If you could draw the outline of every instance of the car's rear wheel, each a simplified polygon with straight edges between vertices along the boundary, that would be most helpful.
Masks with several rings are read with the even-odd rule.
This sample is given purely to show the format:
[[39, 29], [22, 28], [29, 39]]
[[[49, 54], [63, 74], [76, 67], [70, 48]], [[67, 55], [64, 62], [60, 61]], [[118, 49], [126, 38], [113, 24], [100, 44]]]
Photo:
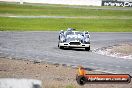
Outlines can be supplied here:
[[85, 48], [86, 51], [90, 51], [90, 47], [91, 46]]

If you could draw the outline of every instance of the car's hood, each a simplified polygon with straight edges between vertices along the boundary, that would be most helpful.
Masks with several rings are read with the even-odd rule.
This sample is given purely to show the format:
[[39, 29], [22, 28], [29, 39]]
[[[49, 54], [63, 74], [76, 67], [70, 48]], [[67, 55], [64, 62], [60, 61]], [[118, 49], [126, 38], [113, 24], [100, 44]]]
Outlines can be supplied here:
[[66, 38], [67, 42], [74, 41], [80, 41], [84, 38], [83, 37], [82, 35], [67, 35]]

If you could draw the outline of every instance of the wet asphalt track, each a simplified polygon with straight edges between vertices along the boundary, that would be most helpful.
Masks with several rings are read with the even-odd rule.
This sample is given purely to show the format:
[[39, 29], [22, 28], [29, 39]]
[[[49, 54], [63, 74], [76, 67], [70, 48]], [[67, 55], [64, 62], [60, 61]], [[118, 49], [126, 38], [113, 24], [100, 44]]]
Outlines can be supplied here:
[[91, 35], [91, 50], [90, 52], [86, 51], [83, 50], [85, 49], [68, 49], [62, 50], [58, 49], [57, 45], [58, 41], [58, 32], [0, 32], [0, 57], [16, 58], [21, 59], [28, 59], [39, 60], [48, 62], [64, 64], [71, 65], [75, 66], [80, 65], [97, 70], [101, 70], [106, 72], [119, 73], [127, 73], [132, 74], [132, 60], [126, 59], [122, 59], [111, 57], [101, 55], [94, 53], [95, 50], [99, 48], [106, 47], [114, 45], [121, 43], [125, 43], [130, 42], [132, 43], [132, 33], [90, 33]]

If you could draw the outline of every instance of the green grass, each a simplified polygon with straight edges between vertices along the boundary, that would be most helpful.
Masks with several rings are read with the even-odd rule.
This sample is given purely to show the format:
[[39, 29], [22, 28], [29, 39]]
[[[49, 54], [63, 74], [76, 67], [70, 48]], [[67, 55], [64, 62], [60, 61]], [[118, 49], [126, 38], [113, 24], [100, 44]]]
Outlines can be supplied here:
[[67, 85], [66, 88], [77, 88], [73, 85]]
[[132, 10], [101, 10], [97, 9], [98, 8], [99, 8], [101, 7], [96, 7], [97, 8], [95, 9], [93, 9], [94, 7], [93, 8], [86, 6], [77, 6], [80, 8], [74, 8], [74, 6], [58, 5], [44, 5], [46, 4], [40, 5], [34, 5], [36, 4], [30, 5], [26, 5], [14, 4], [4, 3], [0, 3], [0, 14], [5, 14], [20, 15], [50, 15], [65, 16], [132, 16]]
[[62, 19], [52, 18], [27, 18], [29, 19], [25, 18], [14, 18], [0, 17], [0, 30], [3, 31], [28, 31], [26, 30], [35, 31], [57, 31], [63, 29], [65, 29], [69, 27], [72, 27], [82, 31], [85, 30], [85, 31], [98, 32], [132, 32], [132, 20], [130, 19], [70, 19], [66, 18], [68, 19], [60, 18]]
[[[102, 7], [95, 7], [81, 6], [77, 6], [80, 8], [75, 8], [75, 6], [62, 5], [58, 5], [38, 4], [26, 4], [22, 5], [18, 4], [5, 3], [1, 2], [0, 5], [0, 16], [13, 15], [36, 15], [41, 16], [39, 15], [54, 16], [76, 16], [74, 17], [81, 16], [97, 16], [97, 18], [90, 18], [85, 19], [77, 18], [54, 18], [14, 18], [4, 17], [0, 17], [0, 31], [57, 31], [62, 29], [66, 29], [69, 27], [75, 28], [78, 30], [84, 31], [82, 30], [93, 32], [132, 32], [132, 10], [102, 10], [96, 9], [99, 8], [104, 8]], [[123, 16], [127, 17], [127, 19], [119, 19]], [[117, 8], [115, 7], [104, 7], [107, 8]], [[115, 17], [111, 19], [108, 18], [111, 17]], [[121, 7], [117, 7], [119, 8], [121, 9]]]

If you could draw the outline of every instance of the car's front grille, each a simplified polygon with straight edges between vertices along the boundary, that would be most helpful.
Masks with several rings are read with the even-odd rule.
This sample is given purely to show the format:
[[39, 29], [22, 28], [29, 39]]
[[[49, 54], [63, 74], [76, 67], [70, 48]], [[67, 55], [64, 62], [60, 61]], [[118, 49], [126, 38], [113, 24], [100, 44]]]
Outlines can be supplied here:
[[71, 45], [80, 45], [80, 42], [72, 42], [68, 43]]

